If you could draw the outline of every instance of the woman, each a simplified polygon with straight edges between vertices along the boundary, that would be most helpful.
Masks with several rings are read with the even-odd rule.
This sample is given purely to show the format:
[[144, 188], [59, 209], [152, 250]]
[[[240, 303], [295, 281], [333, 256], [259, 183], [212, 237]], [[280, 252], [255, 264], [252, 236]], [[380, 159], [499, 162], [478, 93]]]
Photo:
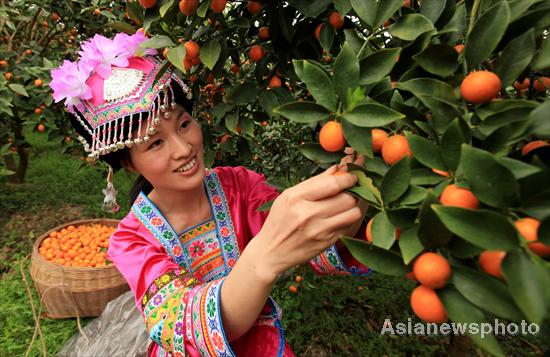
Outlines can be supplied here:
[[[98, 35], [83, 44], [80, 61], [74, 64], [65, 63], [51, 75], [55, 101], [63, 99], [75, 115], [74, 125], [91, 157], [102, 159], [115, 168], [123, 167], [140, 175], [138, 186], [142, 188], [135, 199], [130, 212], [121, 222], [110, 240], [108, 256], [127, 280], [145, 320], [148, 333], [153, 341], [148, 352], [150, 356], [181, 355], [294, 356], [292, 350], [284, 340], [280, 309], [269, 295], [279, 275], [293, 266], [309, 261], [318, 273], [365, 274], [369, 271], [349, 257], [342, 259], [334, 243], [343, 235], [355, 235], [364, 214], [355, 199], [342, 191], [354, 185], [357, 178], [349, 174], [336, 175], [338, 169], [334, 167], [291, 188], [280, 194], [267, 184], [263, 176], [241, 167], [205, 168], [200, 124], [191, 116], [192, 105], [186, 84], [170, 69], [162, 73], [163, 62], [147, 53], [139, 53], [139, 43], [146, 38], [140, 33], [132, 36], [119, 34], [112, 41]], [[275, 199], [269, 213], [256, 211], [260, 206]]]

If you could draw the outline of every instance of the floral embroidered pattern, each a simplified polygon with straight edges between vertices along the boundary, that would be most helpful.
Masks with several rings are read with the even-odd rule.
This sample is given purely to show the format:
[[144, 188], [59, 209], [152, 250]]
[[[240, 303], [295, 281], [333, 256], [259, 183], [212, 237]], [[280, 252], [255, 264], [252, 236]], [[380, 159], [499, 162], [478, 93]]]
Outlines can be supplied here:
[[199, 241], [195, 241], [188, 249], [189, 253], [194, 258], [199, 257], [203, 255], [205, 251], [205, 246], [204, 242]]
[[347, 275], [364, 276], [369, 274], [371, 270], [358, 267], [354, 266], [348, 267], [346, 265], [338, 253], [336, 246], [337, 245], [333, 245], [319, 255], [314, 258], [309, 262], [312, 267], [317, 273], [324, 274]]

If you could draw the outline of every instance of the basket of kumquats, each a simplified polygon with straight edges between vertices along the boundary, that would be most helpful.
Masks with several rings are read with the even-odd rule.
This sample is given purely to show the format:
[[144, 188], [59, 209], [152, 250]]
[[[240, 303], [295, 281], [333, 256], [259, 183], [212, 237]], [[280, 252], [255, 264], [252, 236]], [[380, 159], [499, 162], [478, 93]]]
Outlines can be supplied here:
[[39, 295], [42, 307], [46, 316], [53, 319], [99, 316], [108, 302], [116, 298], [129, 289], [128, 285], [123, 277], [113, 264], [106, 258], [110, 235], [115, 231], [119, 221], [111, 219], [91, 219], [71, 222], [54, 228], [40, 236], [34, 244], [31, 256], [30, 273]]

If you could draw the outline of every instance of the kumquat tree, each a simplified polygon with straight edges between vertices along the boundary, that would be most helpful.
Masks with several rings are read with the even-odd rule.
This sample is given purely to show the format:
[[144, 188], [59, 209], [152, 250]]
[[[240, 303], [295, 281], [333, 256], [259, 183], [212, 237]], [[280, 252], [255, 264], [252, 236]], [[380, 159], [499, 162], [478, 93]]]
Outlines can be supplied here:
[[56, 65], [56, 61], [74, 56], [78, 48], [78, 42], [104, 28], [107, 22], [114, 22], [118, 19], [112, 13], [113, 9], [122, 8], [124, 2], [108, 1], [93, 1], [88, 4], [76, 1], [63, 1], [41, 0], [36, 1], [4, 0], [0, 3], [0, 68], [2, 72], [0, 79], [0, 157], [0, 175], [8, 175], [10, 183], [23, 183], [28, 165], [30, 145], [24, 134], [25, 128], [29, 127], [48, 136], [49, 140], [55, 140], [64, 144], [67, 150], [74, 144], [67, 115], [61, 106], [51, 106], [53, 100], [48, 84], [50, 80], [49, 71]]
[[[212, 134], [211, 149], [219, 148], [219, 141], [234, 143], [233, 149], [244, 154], [254, 145], [254, 131], [266, 121], [288, 120], [312, 132], [311, 141], [295, 147], [312, 162], [312, 170], [340, 161], [347, 145], [367, 157], [364, 167], [349, 165], [349, 170], [358, 177], [358, 185], [349, 191], [368, 202], [366, 241], [343, 237], [343, 241], [355, 257], [378, 273], [409, 277], [419, 282], [409, 296], [413, 312], [425, 322], [484, 322], [491, 316], [517, 322], [541, 323], [550, 317], [550, 144], [550, 103], [547, 90], [550, 85], [550, 5], [547, 1], [527, 0], [460, 1], [448, 0], [323, 0], [253, 1], [143, 0], [126, 3], [129, 17], [152, 37], [143, 46], [159, 49], [170, 62], [184, 73], [196, 95], [206, 98], [197, 110], [198, 118], [206, 118]], [[494, 336], [470, 335], [474, 342], [493, 355], [505, 354]], [[120, 29], [135, 31], [133, 27], [120, 25]]]

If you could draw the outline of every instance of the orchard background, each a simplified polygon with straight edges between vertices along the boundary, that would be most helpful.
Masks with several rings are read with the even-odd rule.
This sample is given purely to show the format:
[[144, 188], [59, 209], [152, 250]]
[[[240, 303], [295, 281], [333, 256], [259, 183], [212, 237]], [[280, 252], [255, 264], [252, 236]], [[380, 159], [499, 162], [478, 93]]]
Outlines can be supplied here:
[[[409, 276], [414, 282], [395, 285], [410, 314], [428, 322], [492, 322], [495, 318], [518, 323], [523, 320], [545, 326], [550, 315], [550, 103], [548, 99], [550, 88], [550, 3], [542, 0], [327, 0], [261, 1], [187, 0], [93, 1], [85, 6], [75, 1], [43, 1], [0, 1], [0, 33], [2, 37], [0, 57], [0, 140], [3, 159], [0, 168], [6, 198], [14, 192], [23, 196], [33, 140], [45, 136], [66, 154], [79, 159], [78, 166], [102, 179], [103, 165], [88, 165], [61, 106], [51, 102], [48, 71], [64, 58], [73, 59], [79, 43], [99, 31], [107, 36], [116, 31], [145, 31], [151, 38], [143, 46], [155, 48], [181, 71], [201, 104], [194, 113], [203, 125], [209, 165], [243, 165], [263, 173], [281, 190], [341, 160], [347, 145], [366, 157], [365, 167], [347, 167], [360, 181], [350, 192], [370, 202], [365, 218], [368, 242], [349, 238], [342, 239], [355, 257], [389, 280]], [[469, 335], [481, 354], [504, 355], [509, 342], [492, 336]], [[22, 256], [28, 246], [8, 239], [8, 262]], [[303, 300], [308, 289], [288, 278], [284, 287], [296, 286]], [[88, 214], [100, 215], [96, 205], [81, 195], [82, 203], [92, 206]], [[4, 203], [7, 212], [16, 214], [23, 205]], [[12, 225], [12, 214], [1, 219]], [[6, 263], [5, 274], [16, 270]]]

